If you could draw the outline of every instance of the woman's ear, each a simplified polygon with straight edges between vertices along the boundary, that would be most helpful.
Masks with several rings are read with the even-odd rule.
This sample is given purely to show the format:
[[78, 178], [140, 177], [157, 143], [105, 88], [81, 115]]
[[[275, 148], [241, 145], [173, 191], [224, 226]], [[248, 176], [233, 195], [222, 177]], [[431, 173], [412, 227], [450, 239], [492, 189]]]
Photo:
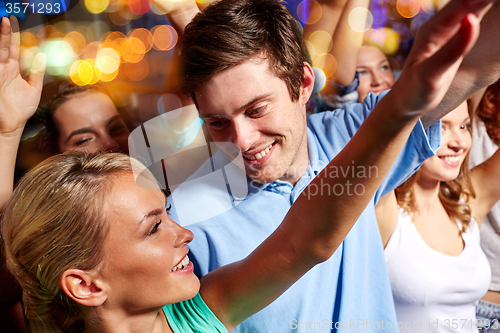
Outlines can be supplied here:
[[98, 306], [103, 304], [107, 297], [101, 281], [91, 273], [77, 269], [68, 269], [61, 276], [60, 282], [61, 288], [65, 294], [80, 304], [87, 306]]
[[315, 78], [313, 70], [311, 66], [306, 62], [304, 62], [303, 71], [304, 81], [301, 87], [301, 90], [299, 99], [301, 104], [305, 105], [309, 100], [314, 88]]

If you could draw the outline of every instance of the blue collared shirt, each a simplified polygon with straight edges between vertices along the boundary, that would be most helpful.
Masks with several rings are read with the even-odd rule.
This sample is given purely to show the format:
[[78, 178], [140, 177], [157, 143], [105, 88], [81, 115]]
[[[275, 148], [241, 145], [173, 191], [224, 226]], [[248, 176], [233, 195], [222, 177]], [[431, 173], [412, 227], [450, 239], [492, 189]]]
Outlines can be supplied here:
[[[360, 329], [376, 332], [386, 329], [397, 333], [397, 323], [391, 290], [384, 259], [383, 248], [374, 211], [376, 200], [408, 178], [428, 158], [439, 148], [441, 129], [439, 122], [425, 130], [419, 122], [377, 193], [339, 248], [329, 260], [314, 267], [272, 304], [246, 320], [236, 328], [234, 332], [262, 333], [273, 332], [294, 332], [307, 329], [327, 332], [339, 329]], [[218, 267], [245, 258], [278, 227], [291, 206], [311, 181], [340, 151], [352, 137], [377, 103], [387, 92], [378, 95], [370, 94], [363, 103], [352, 104], [343, 109], [310, 115], [308, 126], [308, 140], [309, 168], [295, 186], [280, 180], [262, 185], [248, 180], [248, 194], [223, 213], [187, 226], [194, 234], [194, 239], [190, 246], [190, 257], [194, 264], [196, 272], [200, 277]], [[204, 194], [210, 196], [214, 191], [208, 185], [193, 192], [191, 197]], [[376, 176], [376, 170], [356, 170], [357, 176]], [[184, 225], [183, 220], [178, 221], [175, 209], [177, 204], [174, 190], [172, 205], [172, 218]], [[195, 206], [193, 212], [211, 208]], [[353, 170], [327, 170], [331, 172], [353, 172]]]

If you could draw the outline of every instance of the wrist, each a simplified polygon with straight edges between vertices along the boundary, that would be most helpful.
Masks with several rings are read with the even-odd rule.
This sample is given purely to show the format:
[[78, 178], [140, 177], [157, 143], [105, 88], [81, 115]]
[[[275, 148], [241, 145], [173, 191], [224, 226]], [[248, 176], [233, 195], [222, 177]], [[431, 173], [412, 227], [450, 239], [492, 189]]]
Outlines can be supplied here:
[[24, 129], [24, 125], [26, 124], [24, 124], [20, 127], [19, 127], [12, 131], [10, 131], [2, 132], [0, 129], [0, 139], [2, 143], [5, 143], [14, 142], [18, 144], [22, 136]]

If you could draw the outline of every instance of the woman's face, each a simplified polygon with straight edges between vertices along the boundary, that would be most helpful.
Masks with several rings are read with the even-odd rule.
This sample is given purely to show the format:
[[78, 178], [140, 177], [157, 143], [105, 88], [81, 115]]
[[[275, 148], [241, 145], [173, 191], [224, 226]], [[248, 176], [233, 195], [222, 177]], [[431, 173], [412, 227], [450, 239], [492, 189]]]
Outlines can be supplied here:
[[472, 141], [471, 134], [469, 131], [470, 125], [470, 119], [468, 113], [467, 103], [465, 101], [457, 108], [442, 118], [442, 133], [441, 146], [437, 151], [436, 155], [426, 160], [423, 164], [421, 168], [420, 180], [445, 181], [450, 181], [456, 179], [460, 172], [460, 167], [470, 149]]
[[130, 133], [112, 101], [106, 94], [98, 92], [89, 91], [75, 94], [57, 108], [54, 113], [54, 122], [59, 134], [57, 141], [58, 148], [60, 152], [71, 150], [79, 150], [89, 152], [95, 152], [99, 151], [108, 152], [120, 152], [128, 154], [128, 136]]
[[356, 64], [356, 70], [359, 74], [359, 84], [357, 89], [359, 96], [358, 101], [362, 102], [370, 91], [376, 94], [391, 88], [395, 81], [388, 59], [380, 49], [374, 46], [362, 46]]
[[193, 272], [193, 265], [187, 256], [188, 246], [194, 235], [188, 230], [181, 227], [170, 219], [166, 211], [166, 198], [159, 189], [146, 189], [137, 185], [131, 173], [121, 173], [114, 178], [111, 193], [107, 197], [104, 208], [111, 224], [108, 236], [105, 242], [105, 255], [101, 275], [111, 291], [107, 298], [115, 304], [119, 304], [121, 308], [131, 311], [135, 311], [152, 307], [158, 307], [192, 298], [198, 293], [200, 285], [198, 279]]

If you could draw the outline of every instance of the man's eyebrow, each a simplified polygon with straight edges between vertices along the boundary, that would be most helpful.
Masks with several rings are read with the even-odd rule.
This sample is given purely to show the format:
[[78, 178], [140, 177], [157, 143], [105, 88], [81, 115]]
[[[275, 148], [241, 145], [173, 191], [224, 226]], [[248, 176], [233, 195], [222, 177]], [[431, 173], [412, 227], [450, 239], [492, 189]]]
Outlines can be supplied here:
[[76, 135], [81, 134], [92, 132], [92, 129], [90, 128], [82, 128], [77, 130], [76, 130], [72, 132], [71, 133], [68, 137], [65, 143], [68, 143], [72, 137]]
[[[257, 96], [242, 106], [238, 109], [238, 113], [248, 108], [254, 104], [262, 100], [268, 99], [272, 94], [270, 93], [265, 93], [258, 96]], [[217, 114], [209, 114], [205, 115], [200, 112], [200, 118], [206, 119], [215, 118], [224, 118]]]

